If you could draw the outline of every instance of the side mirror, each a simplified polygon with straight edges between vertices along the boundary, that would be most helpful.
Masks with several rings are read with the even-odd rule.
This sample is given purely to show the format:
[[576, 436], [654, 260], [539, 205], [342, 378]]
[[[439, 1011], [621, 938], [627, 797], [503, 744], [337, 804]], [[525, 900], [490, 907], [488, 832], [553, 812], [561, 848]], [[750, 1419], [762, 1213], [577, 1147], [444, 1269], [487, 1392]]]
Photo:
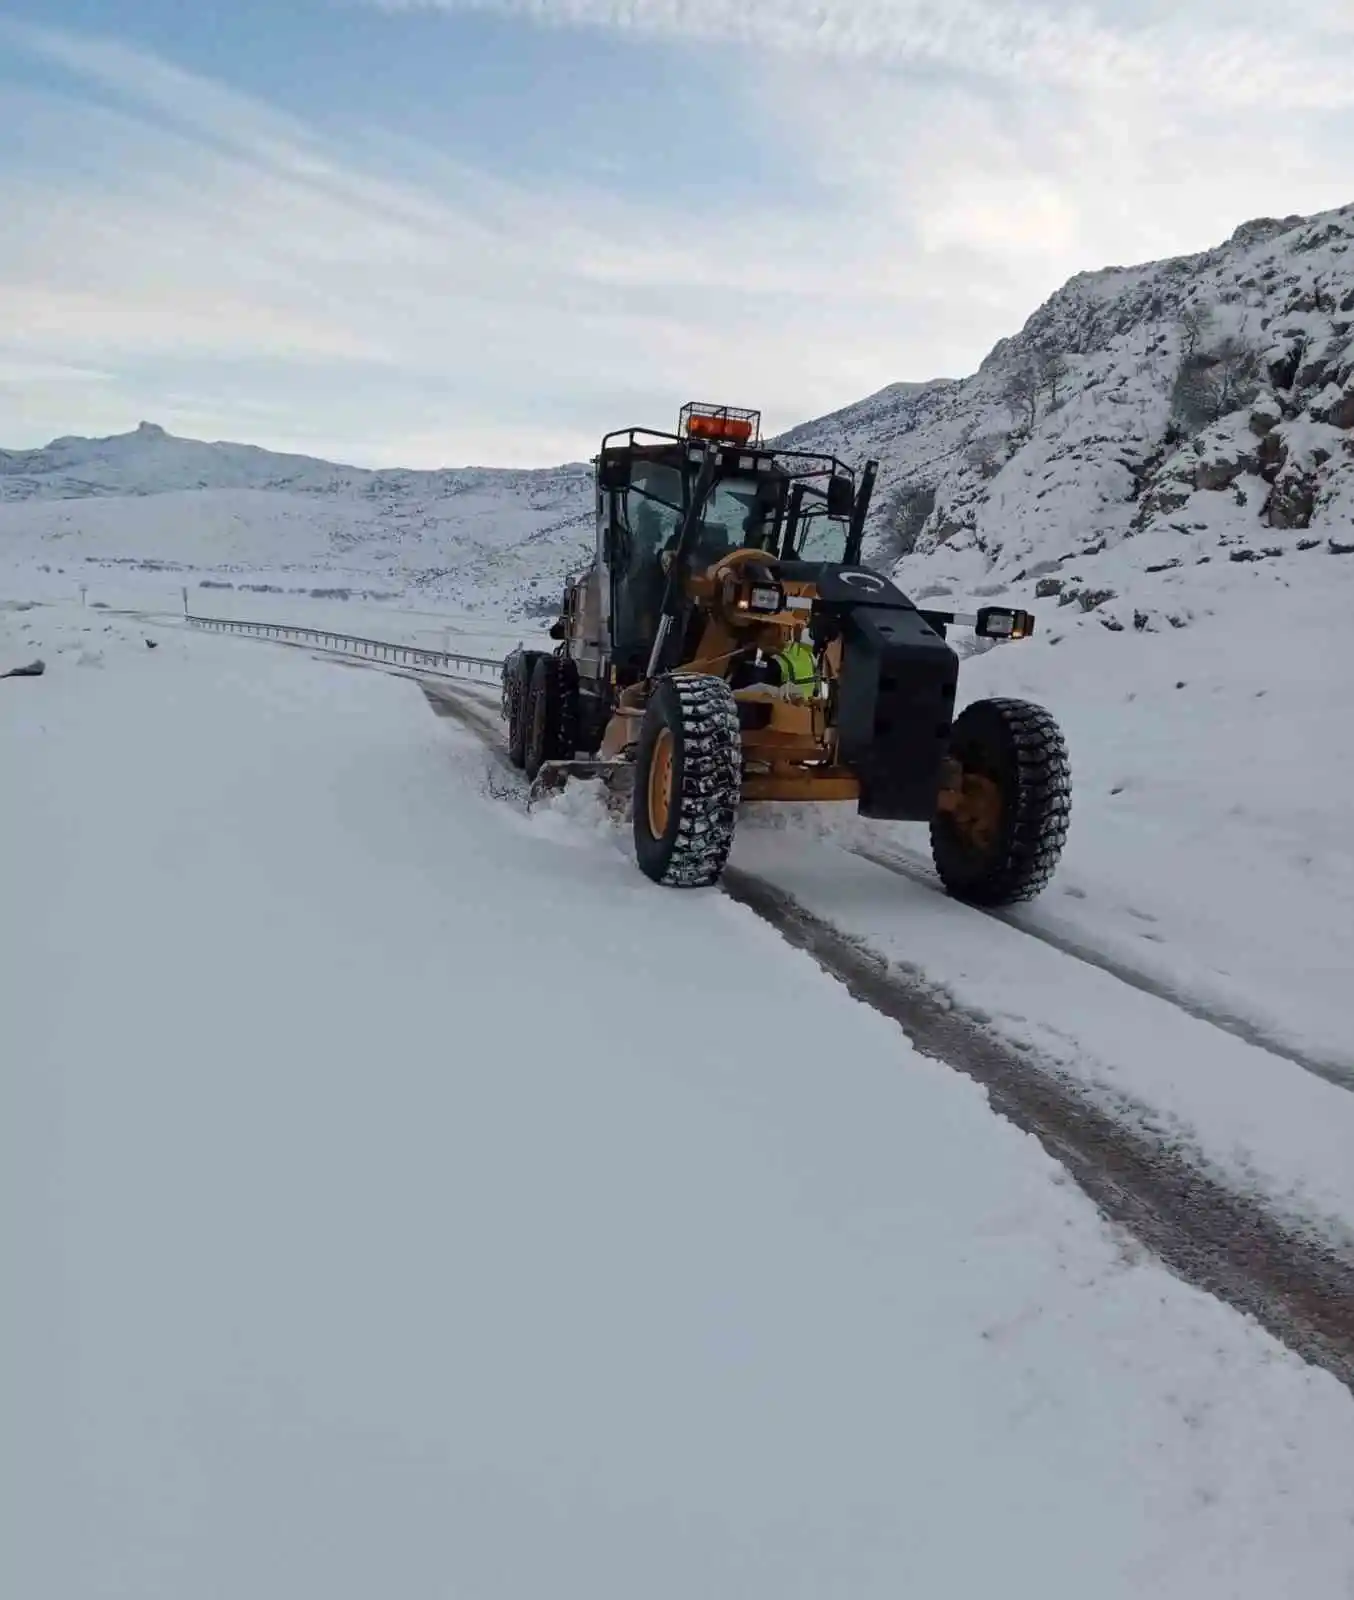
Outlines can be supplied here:
[[827, 482], [827, 515], [832, 518], [850, 518], [854, 509], [854, 490], [851, 480], [845, 477], [833, 475]]
[[623, 491], [629, 488], [631, 479], [631, 462], [628, 450], [603, 452], [598, 464], [597, 473], [598, 488], [608, 491]]

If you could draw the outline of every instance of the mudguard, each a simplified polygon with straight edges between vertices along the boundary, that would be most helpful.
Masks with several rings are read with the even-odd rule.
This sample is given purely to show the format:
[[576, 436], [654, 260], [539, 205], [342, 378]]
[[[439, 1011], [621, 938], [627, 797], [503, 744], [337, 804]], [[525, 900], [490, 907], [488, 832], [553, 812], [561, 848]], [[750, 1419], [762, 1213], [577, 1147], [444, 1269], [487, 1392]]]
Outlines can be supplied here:
[[861, 782], [860, 814], [874, 819], [929, 820], [933, 814], [953, 718], [958, 679], [959, 657], [905, 595], [887, 579], [864, 568], [823, 567], [814, 577], [818, 592], [813, 615], [820, 625], [841, 634], [842, 662], [837, 711], [841, 760], [855, 772]]

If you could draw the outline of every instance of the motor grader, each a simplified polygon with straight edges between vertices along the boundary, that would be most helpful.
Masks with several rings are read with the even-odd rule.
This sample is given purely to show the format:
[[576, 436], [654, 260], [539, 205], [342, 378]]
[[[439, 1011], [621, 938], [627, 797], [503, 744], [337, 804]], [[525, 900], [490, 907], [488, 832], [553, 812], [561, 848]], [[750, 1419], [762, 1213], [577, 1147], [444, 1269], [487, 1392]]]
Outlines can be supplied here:
[[762, 444], [758, 412], [694, 402], [682, 408], [675, 434], [635, 427], [606, 435], [595, 460], [596, 530], [595, 558], [565, 589], [552, 652], [518, 647], [503, 663], [502, 700], [510, 759], [539, 787], [595, 775], [628, 796], [638, 866], [658, 883], [695, 888], [716, 883], [726, 863], [740, 805], [763, 802], [849, 801], [867, 818], [928, 821], [936, 872], [951, 895], [990, 907], [1033, 897], [1050, 878], [1063, 848], [1070, 805], [1070, 780], [1063, 736], [1045, 708], [1012, 699], [979, 700], [955, 715], [959, 659], [947, 630], [967, 625], [989, 641], [1026, 639], [1035, 623], [1024, 611], [988, 606], [969, 617], [918, 608], [885, 576], [861, 563], [861, 546], [878, 463], [868, 460], [859, 474], [834, 456]]

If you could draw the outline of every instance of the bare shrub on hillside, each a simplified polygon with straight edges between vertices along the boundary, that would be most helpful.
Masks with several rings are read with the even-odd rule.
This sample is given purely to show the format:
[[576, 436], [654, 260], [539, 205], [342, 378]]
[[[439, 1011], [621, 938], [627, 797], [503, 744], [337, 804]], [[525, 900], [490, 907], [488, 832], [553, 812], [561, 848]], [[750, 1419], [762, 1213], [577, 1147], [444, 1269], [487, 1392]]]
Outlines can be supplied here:
[[1015, 418], [1019, 431], [1026, 434], [1032, 431], [1037, 421], [1039, 401], [1043, 386], [1038, 365], [1035, 360], [1027, 358], [1020, 361], [1007, 376], [1002, 385], [1000, 397]]
[[922, 483], [903, 483], [894, 489], [886, 498], [880, 509], [876, 524], [882, 554], [889, 560], [896, 560], [914, 550], [922, 529], [934, 510], [936, 501], [936, 486]]
[[1172, 390], [1172, 421], [1182, 436], [1188, 436], [1215, 423], [1228, 414], [1251, 403], [1260, 390], [1258, 353], [1241, 339], [1228, 335], [1208, 348], [1201, 348], [1182, 359]]

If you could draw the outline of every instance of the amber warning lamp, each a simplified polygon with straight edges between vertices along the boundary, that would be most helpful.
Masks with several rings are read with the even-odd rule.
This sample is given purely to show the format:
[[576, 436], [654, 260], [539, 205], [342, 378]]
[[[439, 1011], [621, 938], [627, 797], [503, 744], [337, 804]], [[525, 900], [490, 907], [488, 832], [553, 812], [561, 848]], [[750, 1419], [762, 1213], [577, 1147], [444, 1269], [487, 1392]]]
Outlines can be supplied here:
[[753, 410], [692, 402], [682, 407], [679, 418], [679, 436], [696, 440], [706, 440], [742, 446], [760, 443], [760, 412]]

